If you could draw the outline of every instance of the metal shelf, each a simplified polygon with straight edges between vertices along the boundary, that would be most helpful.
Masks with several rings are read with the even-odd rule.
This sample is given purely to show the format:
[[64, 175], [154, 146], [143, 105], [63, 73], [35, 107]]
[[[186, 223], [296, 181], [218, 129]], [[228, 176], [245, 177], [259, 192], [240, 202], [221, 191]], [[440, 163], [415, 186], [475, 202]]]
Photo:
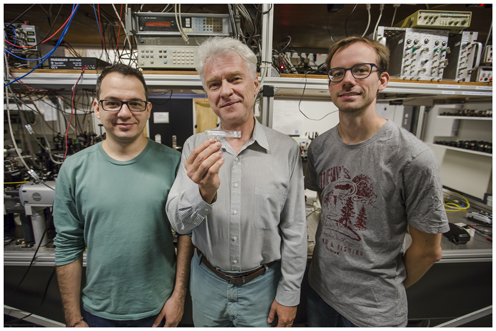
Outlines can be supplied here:
[[[482, 85], [468, 85], [440, 83], [406, 82], [392, 80], [382, 93], [391, 94], [425, 95], [450, 98], [455, 96], [478, 97], [485, 97], [492, 96], [492, 86]], [[298, 75], [300, 77], [266, 77], [264, 80], [264, 85], [271, 85], [278, 89], [276, 95], [283, 95], [289, 91], [297, 92], [300, 94], [305, 88], [305, 95], [317, 92], [320, 95], [328, 96], [328, 81], [326, 75], [321, 78], [305, 78]], [[172, 86], [176, 88], [203, 89], [199, 76], [194, 72], [185, 72], [174, 74], [145, 71], [144, 76], [148, 86], [151, 88], [168, 88]], [[60, 72], [50, 72], [34, 72], [21, 80], [27, 85], [35, 87], [68, 88], [72, 87], [80, 76], [80, 71], [75, 71], [74, 73]], [[78, 86], [86, 88], [94, 88], [98, 74], [93, 70], [84, 74], [82, 79], [79, 81]], [[15, 77], [20, 77], [24, 73], [18, 72], [14, 72]], [[13, 78], [9, 74], [9, 80]]]
[[[4, 250], [4, 266], [29, 266], [34, 254], [33, 250], [20, 251], [14, 250], [9, 250], [8, 248]], [[38, 252], [32, 266], [55, 266], [55, 253], [54, 248], [48, 248], [42, 247]], [[86, 266], [86, 251], [83, 254], [83, 266]]]
[[426, 144], [429, 145], [434, 146], [450, 150], [452, 150], [464, 153], [479, 155], [483, 156], [492, 157], [492, 154], [490, 153], [476, 151], [465, 149], [448, 146], [439, 144]]
[[[143, 74], [149, 88], [165, 88], [172, 87], [194, 89], [203, 89], [199, 76], [196, 74], [157, 74], [145, 72]], [[27, 85], [39, 88], [47, 88], [48, 86], [51, 88], [71, 88], [80, 76], [81, 72], [75, 70], [75, 73], [69, 73], [65, 72], [61, 73], [54, 72], [48, 73], [40, 73], [34, 72], [22, 79], [22, 82]], [[79, 82], [78, 87], [95, 89], [97, 79], [99, 75], [92, 70], [94, 72], [85, 73]], [[14, 73], [15, 77], [21, 77], [24, 73]], [[15, 79], [9, 75], [10, 80]]]
[[438, 115], [437, 118], [444, 119], [450, 119], [469, 120], [477, 120], [488, 121], [492, 121], [492, 117], [478, 117], [460, 116], [454, 116], [442, 115]]
[[[428, 95], [442, 97], [464, 96], [468, 97], [477, 96], [492, 96], [492, 86], [472, 85], [450, 84], [443, 82], [438, 84], [434, 83], [410, 82], [390, 81], [385, 90], [380, 93], [407, 94], [413, 94]], [[327, 77], [323, 76], [323, 78], [309, 78], [299, 77], [295, 78], [287, 77], [265, 77], [264, 84], [273, 86], [280, 89], [294, 89], [310, 91], [315, 90], [328, 91], [328, 82]]]

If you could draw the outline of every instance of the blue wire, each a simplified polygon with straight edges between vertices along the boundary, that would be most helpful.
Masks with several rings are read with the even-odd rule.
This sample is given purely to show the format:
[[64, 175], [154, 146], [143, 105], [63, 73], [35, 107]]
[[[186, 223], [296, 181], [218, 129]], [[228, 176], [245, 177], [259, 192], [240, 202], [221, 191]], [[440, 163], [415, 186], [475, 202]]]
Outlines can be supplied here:
[[94, 3], [93, 5], [94, 11], [97, 24], [99, 32], [100, 32], [100, 37], [102, 38], [103, 35], [101, 31], [98, 18], [96, 10]]
[[[13, 44], [11, 48], [10, 49], [12, 50], [17, 41], [17, 36], [16, 29], [11, 25], [6, 26], [10, 28], [11, 28], [14, 32], [15, 39]], [[7, 31], [5, 31], [6, 37], [7, 41], [8, 40]]]
[[5, 51], [11, 55], [19, 59], [29, 61], [36, 61], [43, 60], [43, 56], [42, 58], [32, 59], [23, 58], [18, 56], [14, 54], [4, 47], [4, 51]]
[[67, 32], [79, 6], [79, 3], [77, 6], [73, 5], [73, 10], [74, 12], [72, 17], [64, 29], [61, 35], [61, 36], [54, 47], [47, 55], [42, 58], [43, 60], [30, 71], [24, 75], [15, 79], [7, 84], [3, 86], [6, 87], [11, 84], [25, 77], [31, 73], [35, 70], [40, 66], [42, 65], [42, 63], [52, 55], [63, 40], [65, 36], [66, 32]]

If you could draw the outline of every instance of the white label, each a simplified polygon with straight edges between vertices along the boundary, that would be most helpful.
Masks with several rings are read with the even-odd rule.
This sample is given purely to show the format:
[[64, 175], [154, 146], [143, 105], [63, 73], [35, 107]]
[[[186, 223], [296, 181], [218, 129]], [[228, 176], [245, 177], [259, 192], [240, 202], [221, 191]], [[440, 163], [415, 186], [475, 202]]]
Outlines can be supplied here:
[[461, 94], [466, 95], [489, 95], [489, 96], [493, 94], [490, 92], [464, 92]]
[[476, 89], [483, 90], [492, 90], [492, 86], [477, 86]]
[[447, 88], [456, 89], [460, 89], [460, 86], [456, 85], [439, 85], [436, 87], [441, 88]]
[[34, 134], [34, 130], [32, 128], [30, 124], [26, 124], [25, 126], [27, 130], [30, 134]]
[[455, 91], [442, 91], [442, 94], [455, 94]]
[[167, 112], [155, 112], [153, 118], [153, 120], [155, 124], [162, 123], [169, 123], [169, 113]]

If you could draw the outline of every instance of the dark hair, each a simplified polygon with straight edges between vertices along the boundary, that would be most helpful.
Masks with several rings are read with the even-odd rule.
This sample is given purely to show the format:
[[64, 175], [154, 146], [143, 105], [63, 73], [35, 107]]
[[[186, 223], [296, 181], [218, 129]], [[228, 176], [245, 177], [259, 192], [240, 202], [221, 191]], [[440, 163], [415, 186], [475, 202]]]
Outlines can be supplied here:
[[144, 87], [146, 100], [148, 100], [148, 91], [146, 83], [142, 74], [139, 70], [124, 64], [120, 63], [105, 67], [98, 78], [96, 84], [96, 95], [98, 100], [100, 96], [101, 83], [105, 76], [110, 73], [115, 72], [119, 73], [124, 76], [131, 76], [135, 77], [140, 80]]
[[327, 70], [329, 70], [331, 61], [333, 56], [339, 49], [344, 48], [354, 43], [361, 42], [365, 43], [370, 46], [374, 48], [377, 54], [377, 63], [380, 68], [382, 72], [388, 72], [390, 51], [387, 47], [377, 41], [372, 40], [362, 37], [356, 36], [352, 36], [343, 39], [332, 45], [330, 48], [325, 62]]

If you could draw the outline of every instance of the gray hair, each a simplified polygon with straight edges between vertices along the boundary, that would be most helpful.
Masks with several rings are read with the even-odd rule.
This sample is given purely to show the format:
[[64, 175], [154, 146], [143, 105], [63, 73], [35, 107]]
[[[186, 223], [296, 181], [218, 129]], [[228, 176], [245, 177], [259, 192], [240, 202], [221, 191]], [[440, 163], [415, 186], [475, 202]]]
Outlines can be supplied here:
[[253, 79], [256, 79], [257, 71], [257, 57], [249, 47], [238, 40], [228, 37], [214, 37], [208, 39], [199, 46], [196, 69], [202, 82], [203, 87], [205, 88], [204, 71], [204, 66], [210, 59], [218, 57], [225, 54], [234, 53], [239, 54], [252, 75]]

